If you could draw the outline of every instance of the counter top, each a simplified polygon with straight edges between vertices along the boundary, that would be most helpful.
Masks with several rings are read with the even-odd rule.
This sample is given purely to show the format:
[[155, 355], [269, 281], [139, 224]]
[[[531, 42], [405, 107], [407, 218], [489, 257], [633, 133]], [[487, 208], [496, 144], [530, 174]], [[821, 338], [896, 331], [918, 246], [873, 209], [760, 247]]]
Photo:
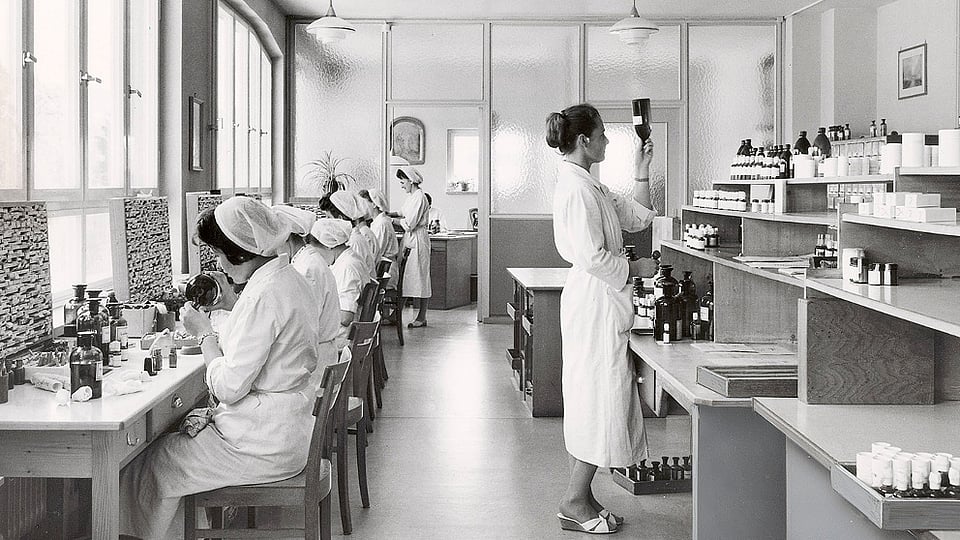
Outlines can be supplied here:
[[797, 365], [797, 355], [764, 355], [748, 353], [704, 353], [693, 347], [694, 341], [686, 341], [665, 345], [658, 344], [651, 336], [630, 335], [630, 349], [657, 371], [657, 380], [672, 397], [689, 412], [695, 404], [716, 407], [751, 407], [752, 398], [728, 398], [705, 387], [697, 384], [697, 367], [702, 366], [782, 365]]
[[956, 421], [960, 414], [960, 402], [945, 402], [933, 405], [810, 405], [802, 403], [796, 398], [754, 398], [754, 409], [828, 470], [834, 463], [855, 463], [857, 451], [869, 451], [873, 442], [884, 441], [909, 451], [948, 452], [960, 456], [960, 424]]
[[476, 234], [433, 234], [429, 236], [431, 241], [448, 241], [469, 240], [478, 238]]
[[508, 273], [522, 286], [530, 290], [562, 290], [565, 284], [569, 270], [568, 268], [507, 268]]
[[[143, 391], [119, 396], [109, 396], [85, 402], [72, 402], [67, 406], [57, 406], [54, 393], [37, 389], [29, 383], [15, 387], [10, 393], [9, 402], [0, 405], [0, 430], [68, 430], [75, 431], [118, 430], [125, 429], [126, 424], [157, 405], [170, 390], [205, 367], [202, 355], [182, 355], [178, 356], [178, 367], [174, 369], [166, 368], [143, 384]], [[139, 361], [131, 359], [118, 370], [140, 370], [142, 363], [142, 355]], [[104, 377], [107, 381], [116, 374], [115, 370]]]

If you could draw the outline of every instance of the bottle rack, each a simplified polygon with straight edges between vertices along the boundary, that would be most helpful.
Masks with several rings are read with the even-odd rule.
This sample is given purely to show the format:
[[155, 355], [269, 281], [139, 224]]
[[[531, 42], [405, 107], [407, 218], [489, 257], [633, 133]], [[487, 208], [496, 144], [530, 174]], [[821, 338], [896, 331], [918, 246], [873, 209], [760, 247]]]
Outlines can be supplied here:
[[[685, 478], [681, 479], [657, 480], [639, 480], [638, 475], [639, 469], [636, 465], [628, 468], [613, 468], [612, 473], [615, 483], [634, 495], [641, 495], [675, 493], [691, 492], [693, 483], [692, 474], [692, 467], [684, 470]], [[691, 456], [687, 456], [688, 464]]]

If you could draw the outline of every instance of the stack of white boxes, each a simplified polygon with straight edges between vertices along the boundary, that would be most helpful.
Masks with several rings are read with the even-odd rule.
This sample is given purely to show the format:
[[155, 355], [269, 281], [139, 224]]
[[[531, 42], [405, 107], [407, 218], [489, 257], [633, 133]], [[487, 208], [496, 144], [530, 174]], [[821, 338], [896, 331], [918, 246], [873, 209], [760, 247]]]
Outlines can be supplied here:
[[860, 203], [858, 214], [863, 215], [870, 215], [881, 218], [924, 223], [956, 223], [956, 208], [940, 208], [941, 196], [935, 193], [928, 194], [913, 192], [882, 192], [873, 194], [873, 203]]

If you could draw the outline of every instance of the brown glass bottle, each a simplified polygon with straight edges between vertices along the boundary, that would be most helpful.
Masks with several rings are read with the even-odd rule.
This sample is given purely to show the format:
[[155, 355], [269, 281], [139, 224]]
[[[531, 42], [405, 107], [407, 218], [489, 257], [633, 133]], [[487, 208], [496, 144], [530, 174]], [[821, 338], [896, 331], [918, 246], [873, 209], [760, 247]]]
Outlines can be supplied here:
[[693, 318], [692, 316], [694, 312], [698, 311], [698, 298], [695, 284], [691, 278], [693, 273], [690, 271], [683, 271], [683, 279], [679, 282], [680, 291], [678, 297], [681, 306], [682, 314], [682, 318], [680, 322], [682, 333], [682, 337], [687, 338], [691, 337], [690, 330]]
[[674, 287], [678, 287], [678, 282], [672, 275], [673, 266], [668, 264], [662, 264], [659, 273], [655, 278], [654, 283], [654, 296], [657, 300], [665, 294], [664, 289], [665, 285], [673, 285]]
[[677, 320], [682, 317], [682, 309], [680, 300], [676, 296], [678, 288], [676, 280], [669, 276], [669, 268], [666, 276], [671, 280], [663, 282], [663, 295], [655, 301], [654, 332], [654, 337], [656, 341], [667, 343], [681, 340], [682, 333], [677, 324]]
[[103, 329], [105, 325], [109, 336], [109, 319], [104, 319], [100, 313], [100, 303], [99, 299], [93, 298], [87, 300], [87, 308], [82, 311], [78, 314], [77, 325], [77, 331], [78, 335], [82, 332], [93, 332], [92, 342], [92, 346], [97, 348], [101, 352], [103, 359], [107, 359], [109, 352], [109, 339], [104, 344], [103, 335]]
[[714, 317], [713, 283], [711, 279], [708, 283], [708, 290], [700, 300], [700, 311], [701, 339], [710, 340], [714, 340], [714, 326], [715, 324]]
[[97, 332], [83, 331], [78, 331], [78, 345], [72, 352], [70, 357], [71, 393], [75, 392], [83, 386], [89, 386], [92, 391], [92, 399], [100, 398], [102, 394], [103, 362], [103, 357], [100, 350], [92, 345]]
[[73, 285], [74, 293], [74, 297], [69, 300], [63, 307], [64, 317], [64, 337], [76, 337], [76, 320], [78, 315], [78, 311], [86, 302], [85, 298], [86, 284], [77, 284]]

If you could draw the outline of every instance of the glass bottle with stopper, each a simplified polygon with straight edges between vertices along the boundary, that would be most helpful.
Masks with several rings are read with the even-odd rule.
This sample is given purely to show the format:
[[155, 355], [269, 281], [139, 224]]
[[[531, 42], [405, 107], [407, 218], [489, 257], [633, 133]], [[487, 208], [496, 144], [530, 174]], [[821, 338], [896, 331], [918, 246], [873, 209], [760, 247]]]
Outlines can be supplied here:
[[651, 134], [650, 99], [646, 98], [642, 98], [632, 100], [632, 117], [635, 130], [641, 141], [645, 143]]

